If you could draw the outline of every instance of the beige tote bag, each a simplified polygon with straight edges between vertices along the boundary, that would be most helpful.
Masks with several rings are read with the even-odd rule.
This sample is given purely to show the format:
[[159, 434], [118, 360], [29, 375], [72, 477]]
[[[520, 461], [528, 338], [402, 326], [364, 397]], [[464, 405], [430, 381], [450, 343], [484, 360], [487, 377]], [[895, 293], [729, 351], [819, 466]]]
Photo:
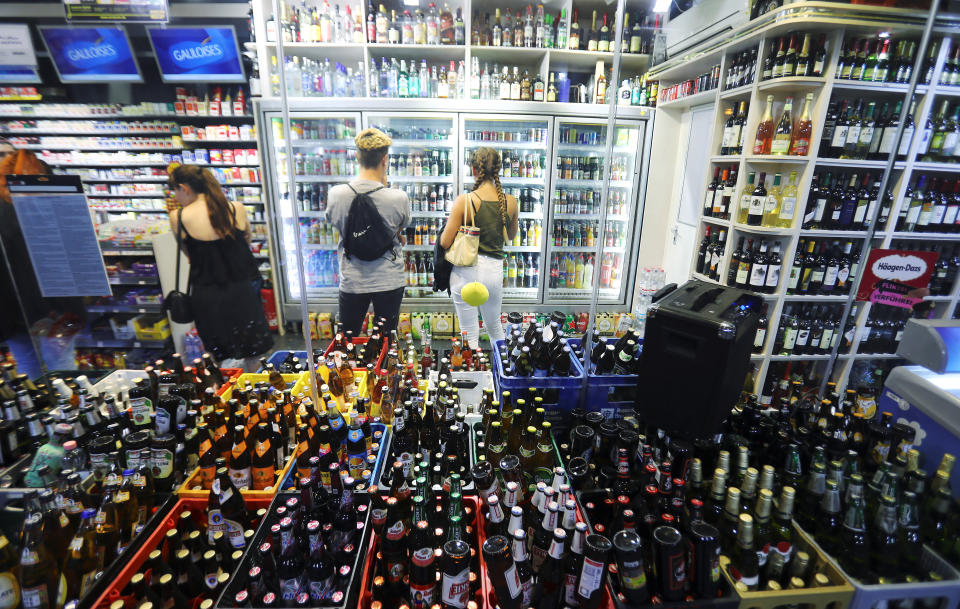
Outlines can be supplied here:
[[464, 220], [452, 244], [445, 254], [445, 259], [455, 266], [466, 267], [475, 266], [477, 262], [479, 242], [479, 228], [475, 226], [470, 213], [473, 207], [469, 198], [465, 201]]

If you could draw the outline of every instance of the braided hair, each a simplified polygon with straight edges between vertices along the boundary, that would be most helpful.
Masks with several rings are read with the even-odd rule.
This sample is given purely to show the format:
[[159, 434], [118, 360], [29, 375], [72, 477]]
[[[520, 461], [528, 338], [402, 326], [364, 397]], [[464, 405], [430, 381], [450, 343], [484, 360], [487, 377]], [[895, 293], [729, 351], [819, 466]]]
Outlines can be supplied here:
[[501, 159], [500, 155], [495, 149], [488, 147], [479, 147], [472, 154], [472, 167], [475, 178], [475, 189], [479, 187], [483, 182], [488, 181], [492, 183], [497, 192], [500, 214], [504, 227], [508, 226], [506, 197], [503, 191], [500, 181]]

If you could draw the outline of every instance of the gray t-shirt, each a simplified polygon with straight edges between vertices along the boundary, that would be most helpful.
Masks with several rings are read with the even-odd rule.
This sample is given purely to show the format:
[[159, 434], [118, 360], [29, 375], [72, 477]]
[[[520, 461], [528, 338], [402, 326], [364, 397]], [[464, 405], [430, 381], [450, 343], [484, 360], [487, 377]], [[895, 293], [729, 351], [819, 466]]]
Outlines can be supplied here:
[[[392, 290], [406, 286], [403, 252], [399, 238], [395, 236], [393, 249], [377, 260], [365, 261], [355, 257], [349, 258], [345, 255], [342, 238], [338, 245], [338, 252], [340, 268], [340, 290], [347, 293], [366, 293]], [[411, 221], [410, 203], [405, 192], [394, 188], [383, 188], [370, 195], [390, 231], [395, 234], [409, 225]], [[342, 235], [349, 211], [355, 195], [349, 186], [341, 183], [328, 191], [326, 218]], [[354, 179], [349, 183], [358, 193], [368, 192], [383, 185], [376, 181], [363, 179]]]

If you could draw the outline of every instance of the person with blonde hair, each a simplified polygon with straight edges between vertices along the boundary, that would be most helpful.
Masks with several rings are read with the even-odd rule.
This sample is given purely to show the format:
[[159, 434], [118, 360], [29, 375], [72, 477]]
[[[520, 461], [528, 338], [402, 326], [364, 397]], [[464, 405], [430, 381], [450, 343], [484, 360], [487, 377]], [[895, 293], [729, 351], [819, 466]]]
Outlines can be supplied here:
[[[388, 135], [376, 128], [369, 128], [360, 132], [355, 139], [360, 170], [359, 175], [348, 183], [335, 186], [328, 191], [326, 219], [337, 229], [341, 236], [338, 246], [340, 275], [338, 303], [342, 328], [356, 335], [360, 333], [365, 315], [372, 303], [375, 316], [387, 319], [385, 330], [389, 332], [396, 328], [406, 282], [402, 249], [402, 232], [411, 222], [410, 204], [406, 193], [398, 189], [388, 187], [387, 178], [388, 153], [392, 140]], [[382, 226], [393, 238], [392, 243], [382, 255], [371, 260], [364, 256], [351, 255], [345, 249], [344, 238], [354, 201], [361, 195], [365, 195], [373, 204], [382, 221]]]
[[[461, 329], [466, 331], [470, 348], [479, 348], [479, 327], [478, 308], [491, 341], [505, 339], [501, 320], [504, 244], [514, 238], [518, 229], [518, 206], [516, 198], [504, 193], [500, 183], [501, 157], [497, 151], [486, 146], [474, 150], [471, 161], [475, 181], [473, 191], [457, 196], [440, 239], [441, 246], [446, 250], [451, 247], [464, 219], [479, 230], [478, 260], [474, 266], [454, 266], [451, 273], [450, 284], [455, 307]], [[489, 293], [487, 300], [477, 307], [467, 304], [461, 294], [463, 287], [471, 282], [480, 282]]]
[[250, 248], [251, 231], [246, 209], [241, 203], [228, 201], [220, 185], [210, 170], [194, 165], [182, 165], [170, 170], [168, 184], [173, 196], [183, 208], [170, 212], [170, 224], [190, 262], [188, 285], [196, 329], [205, 347], [221, 364], [226, 360], [247, 360], [243, 362], [227, 362], [234, 367], [254, 369], [257, 357], [270, 349], [273, 343], [260, 298], [262, 279]]

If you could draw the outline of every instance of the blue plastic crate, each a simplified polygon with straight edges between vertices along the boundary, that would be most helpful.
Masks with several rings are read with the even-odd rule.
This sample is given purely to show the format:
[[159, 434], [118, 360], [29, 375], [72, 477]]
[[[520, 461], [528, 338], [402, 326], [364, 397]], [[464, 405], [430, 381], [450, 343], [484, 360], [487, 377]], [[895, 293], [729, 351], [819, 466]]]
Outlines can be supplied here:
[[584, 377], [584, 372], [580, 362], [571, 354], [573, 375], [565, 377], [518, 377], [506, 376], [504, 367], [500, 357], [499, 348], [504, 344], [504, 340], [497, 340], [492, 351], [494, 363], [494, 377], [498, 396], [501, 391], [522, 392], [531, 387], [543, 390], [543, 405], [546, 411], [546, 419], [550, 421], [554, 428], [567, 429], [570, 425], [569, 412], [580, 404], [581, 393]]
[[[278, 369], [280, 365], [288, 356], [291, 352], [291, 350], [276, 350], [267, 359], [267, 363], [272, 365]], [[307, 351], [293, 351], [295, 357], [299, 357], [302, 362], [307, 358]], [[263, 370], [259, 371], [263, 373]]]
[[[377, 484], [380, 478], [387, 457], [390, 453], [390, 444], [392, 436], [392, 430], [383, 423], [376, 422], [371, 424], [371, 429], [373, 432], [382, 431], [382, 437], [370, 484]], [[280, 488], [281, 491], [292, 490], [296, 490], [296, 474], [297, 476], [296, 464], [294, 464], [282, 482]]]
[[[587, 391], [584, 401], [584, 408], [588, 411], [601, 411], [607, 419], [623, 418], [632, 415], [635, 401], [632, 397], [635, 392], [638, 379], [636, 375], [596, 375], [588, 372]], [[568, 343], [575, 352], [580, 347], [581, 339], [567, 339]], [[606, 344], [615, 344], [618, 338], [605, 338]], [[588, 358], [586, 363], [589, 369], [592, 365]]]

